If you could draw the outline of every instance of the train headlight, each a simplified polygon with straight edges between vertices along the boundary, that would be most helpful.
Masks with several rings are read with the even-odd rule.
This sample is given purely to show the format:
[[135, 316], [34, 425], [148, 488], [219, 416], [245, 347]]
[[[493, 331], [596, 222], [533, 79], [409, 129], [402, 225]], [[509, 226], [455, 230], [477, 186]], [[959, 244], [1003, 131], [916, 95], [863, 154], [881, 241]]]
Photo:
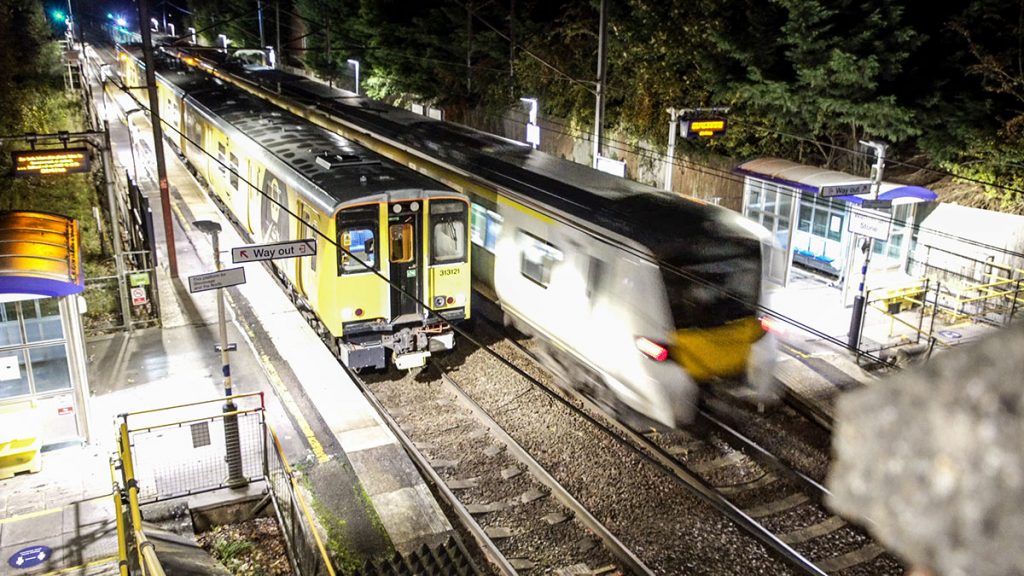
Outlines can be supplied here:
[[354, 310], [350, 308], [345, 308], [341, 310], [341, 317], [343, 321], [353, 320], [354, 316]]
[[433, 304], [434, 308], [441, 308], [446, 306], [447, 300], [446, 296], [441, 295], [437, 295], [433, 297]]
[[455, 305], [460, 306], [464, 306], [465, 304], [465, 295], [461, 294], [459, 294], [455, 296], [454, 301]]

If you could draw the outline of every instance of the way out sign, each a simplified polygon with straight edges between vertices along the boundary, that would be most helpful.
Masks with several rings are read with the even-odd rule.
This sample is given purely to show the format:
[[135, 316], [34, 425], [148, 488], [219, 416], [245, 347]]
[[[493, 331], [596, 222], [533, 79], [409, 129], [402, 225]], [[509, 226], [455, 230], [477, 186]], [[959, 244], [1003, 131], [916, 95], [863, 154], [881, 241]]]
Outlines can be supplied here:
[[232, 248], [232, 263], [239, 263], [296, 257], [311, 256], [316, 254], [316, 239], [306, 239], [302, 240], [260, 245], [252, 245]]
[[19, 550], [10, 556], [8, 560], [9, 566], [16, 569], [25, 569], [40, 565], [50, 558], [52, 554], [51, 548], [44, 546], [33, 546]]

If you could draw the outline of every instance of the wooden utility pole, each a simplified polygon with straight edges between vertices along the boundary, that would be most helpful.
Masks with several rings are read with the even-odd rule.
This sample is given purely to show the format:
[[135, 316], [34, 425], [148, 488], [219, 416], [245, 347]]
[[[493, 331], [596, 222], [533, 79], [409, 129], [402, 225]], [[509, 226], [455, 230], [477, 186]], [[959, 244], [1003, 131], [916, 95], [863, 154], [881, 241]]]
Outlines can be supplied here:
[[172, 217], [162, 134], [162, 127], [159, 112], [159, 100], [155, 76], [155, 67], [150, 29], [149, 0], [138, 0], [138, 10], [144, 60], [147, 90], [149, 98], [151, 122], [160, 196], [168, 258], [169, 272], [172, 279], [178, 278], [178, 274]]

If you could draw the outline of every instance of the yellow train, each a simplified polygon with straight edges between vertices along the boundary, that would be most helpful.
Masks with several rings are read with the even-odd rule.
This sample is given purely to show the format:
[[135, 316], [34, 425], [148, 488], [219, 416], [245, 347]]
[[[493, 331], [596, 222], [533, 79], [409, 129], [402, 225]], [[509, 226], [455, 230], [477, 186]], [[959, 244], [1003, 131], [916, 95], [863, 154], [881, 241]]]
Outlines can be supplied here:
[[[466, 196], [361, 146], [177, 62], [164, 60], [156, 66], [158, 90], [165, 135], [186, 159], [212, 195], [252, 241], [268, 243], [300, 239], [317, 239], [315, 256], [273, 261], [273, 267], [291, 289], [293, 298], [340, 358], [353, 369], [385, 367], [389, 349], [394, 366], [404, 369], [423, 365], [430, 354], [454, 347], [453, 324], [470, 317], [470, 254], [467, 235], [470, 202]], [[139, 56], [119, 47], [123, 85], [140, 87], [146, 81]], [[138, 93], [139, 102], [149, 102]]]

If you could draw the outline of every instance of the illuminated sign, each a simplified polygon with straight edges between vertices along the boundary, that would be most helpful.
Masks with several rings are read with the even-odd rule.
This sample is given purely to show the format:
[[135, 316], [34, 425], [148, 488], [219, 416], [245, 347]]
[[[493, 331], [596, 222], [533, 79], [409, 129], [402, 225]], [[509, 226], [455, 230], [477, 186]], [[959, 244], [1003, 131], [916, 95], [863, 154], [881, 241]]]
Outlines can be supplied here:
[[681, 119], [681, 130], [684, 137], [691, 138], [695, 138], [700, 137], [704, 138], [721, 136], [725, 134], [727, 126], [727, 122], [725, 118], [715, 118], [711, 119]]
[[12, 152], [14, 176], [48, 175], [55, 174], [82, 173], [89, 172], [90, 168], [89, 154], [87, 148], [76, 148], [72, 149], [55, 149]]

